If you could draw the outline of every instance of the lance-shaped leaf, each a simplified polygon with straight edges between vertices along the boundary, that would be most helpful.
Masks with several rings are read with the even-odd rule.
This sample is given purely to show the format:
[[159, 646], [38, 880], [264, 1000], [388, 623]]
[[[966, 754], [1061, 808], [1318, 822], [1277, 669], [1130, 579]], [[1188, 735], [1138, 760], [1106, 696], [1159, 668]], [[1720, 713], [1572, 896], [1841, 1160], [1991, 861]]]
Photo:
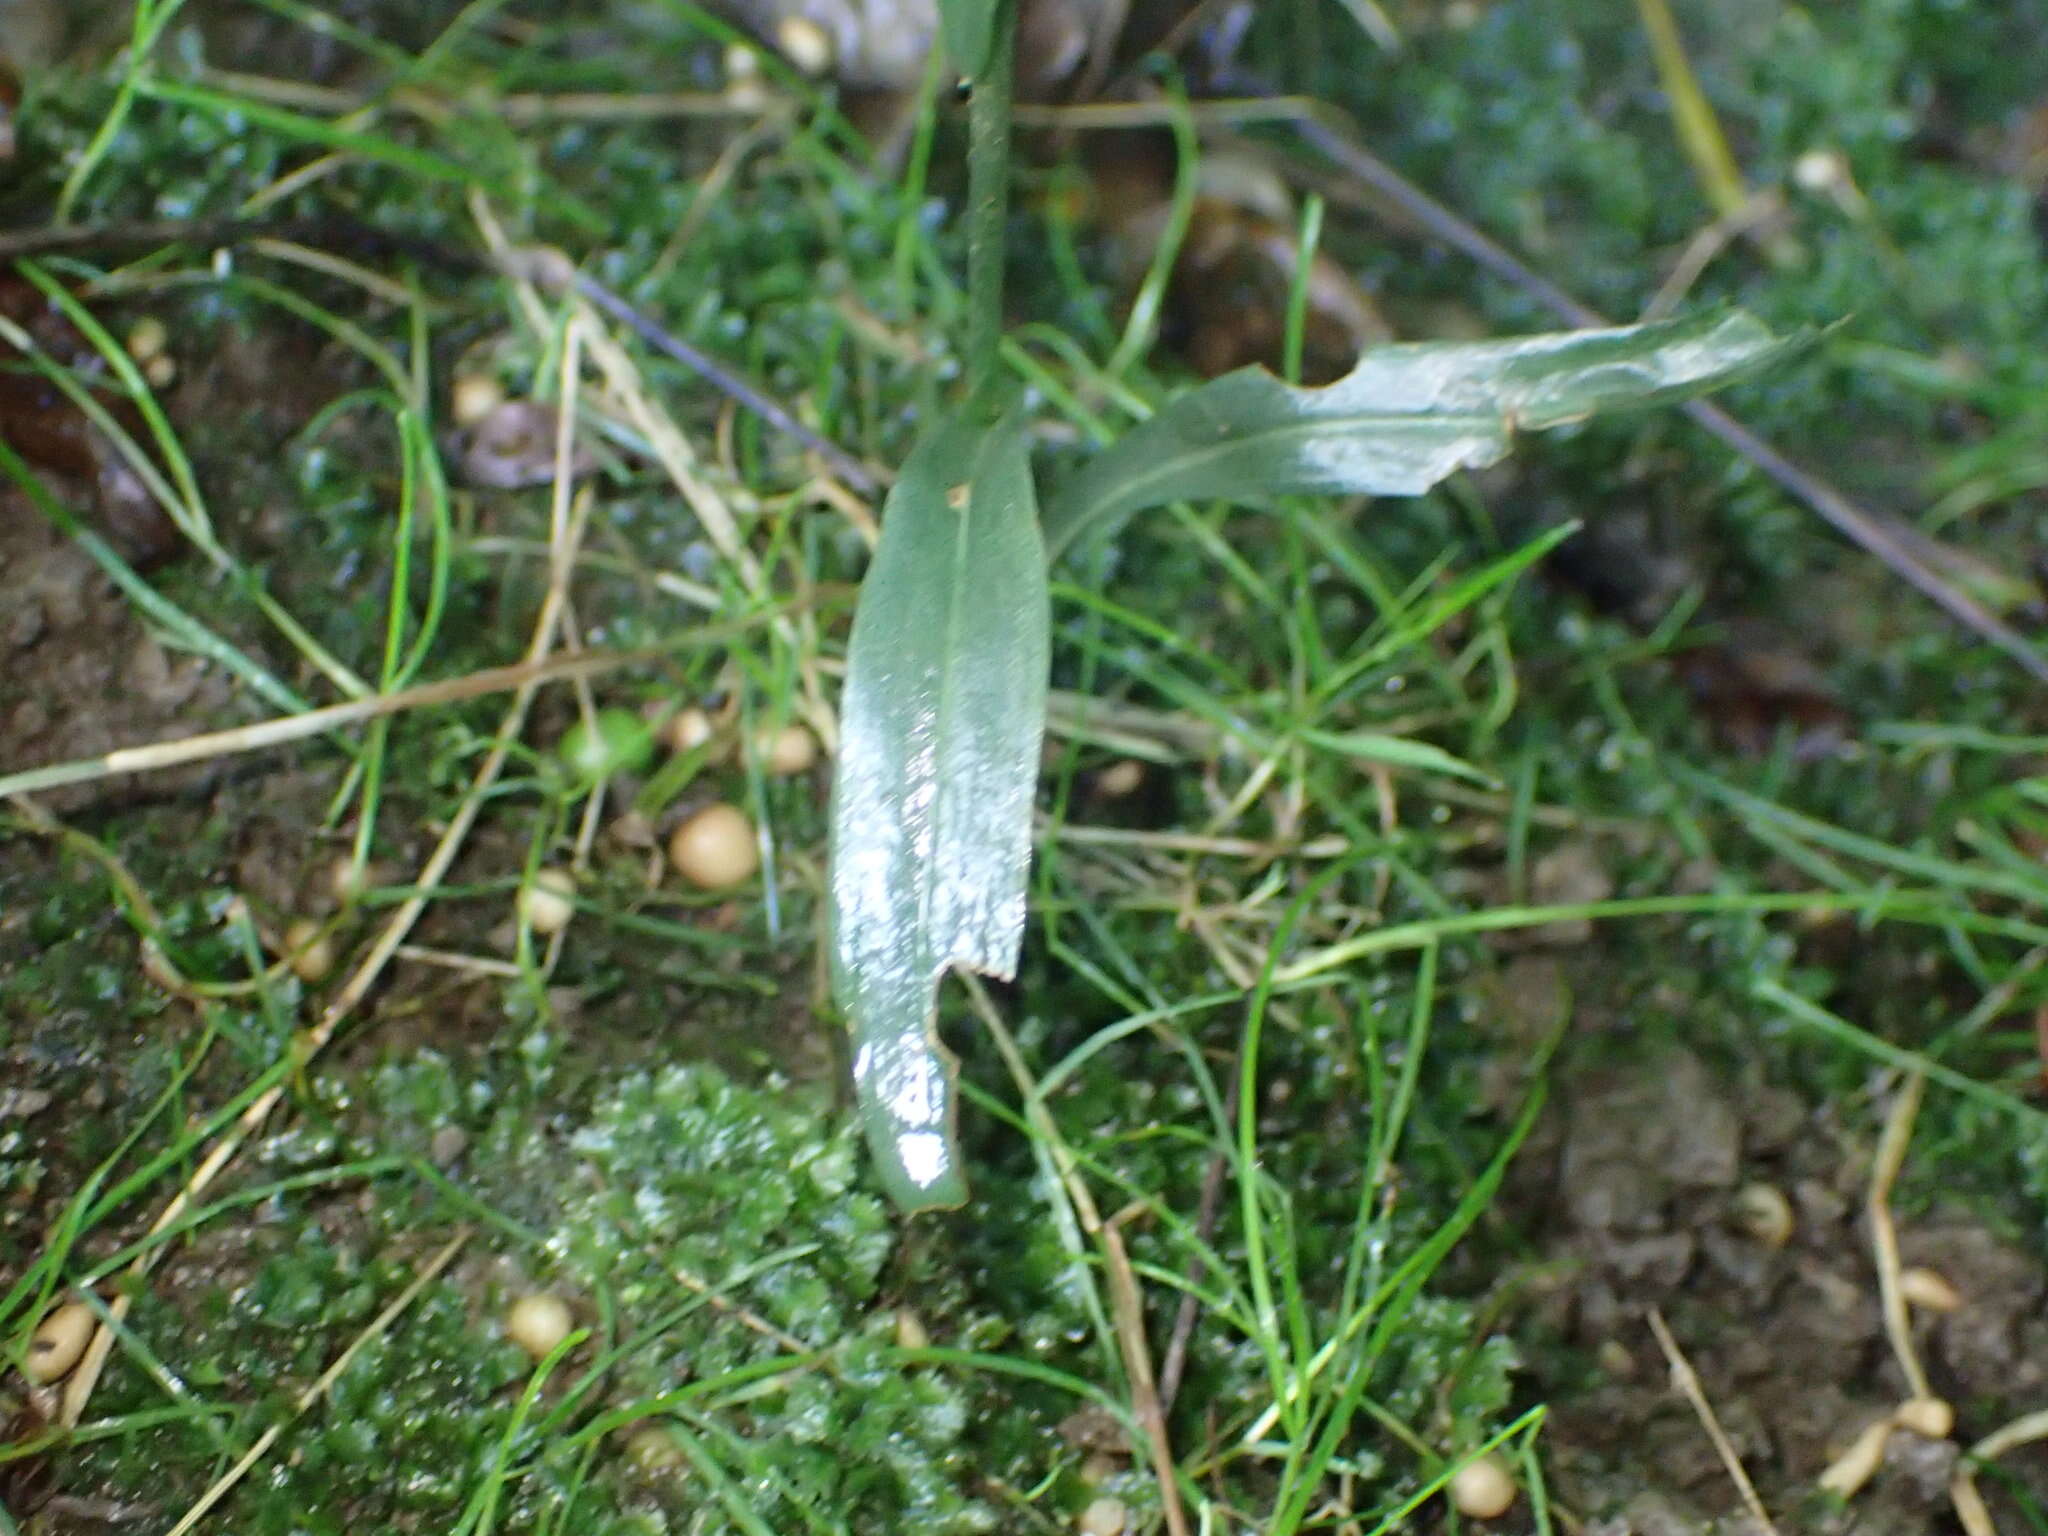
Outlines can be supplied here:
[[1456, 470], [1489, 465], [1505, 455], [1515, 430], [1550, 428], [1620, 406], [1649, 404], [1697, 394], [1779, 357], [1791, 347], [1746, 313], [1725, 311], [1668, 322], [1481, 342], [1390, 345], [1367, 351], [1349, 375], [1321, 389], [1291, 386], [1256, 366], [1224, 375], [1178, 398], [1102, 453], [1055, 498], [1047, 510], [1046, 537], [1054, 558], [1081, 536], [1105, 533], [1133, 511], [1182, 498], [1239, 499], [1289, 493], [1419, 495]]
[[850, 640], [833, 802], [830, 888], [834, 992], [855, 1033], [854, 1080], [864, 1127], [890, 1194], [910, 1211], [959, 1204], [966, 1196], [953, 1135], [953, 1063], [934, 1035], [936, 987], [950, 965], [1004, 977], [1013, 975], [1023, 934], [1033, 798], [1046, 710], [1049, 656], [1047, 567], [1022, 425], [963, 413], [931, 430], [911, 454], [885, 505], [879, 546], [863, 586]]
[[956, 73], [970, 78], [979, 76], [987, 60], [993, 39], [998, 0], [939, 0], [940, 20], [949, 58]]

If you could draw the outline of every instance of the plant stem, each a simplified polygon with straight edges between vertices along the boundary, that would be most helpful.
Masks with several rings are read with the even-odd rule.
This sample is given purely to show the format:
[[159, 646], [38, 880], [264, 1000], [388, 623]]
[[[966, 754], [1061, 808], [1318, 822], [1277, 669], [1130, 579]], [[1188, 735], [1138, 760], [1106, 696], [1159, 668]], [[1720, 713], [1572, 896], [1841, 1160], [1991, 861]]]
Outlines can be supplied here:
[[1013, 87], [1015, 0], [998, 0], [993, 36], [984, 70], [972, 83], [970, 110], [969, 306], [968, 375], [971, 398], [982, 396], [994, 382], [999, 366], [999, 349], [1004, 326], [1004, 291]]

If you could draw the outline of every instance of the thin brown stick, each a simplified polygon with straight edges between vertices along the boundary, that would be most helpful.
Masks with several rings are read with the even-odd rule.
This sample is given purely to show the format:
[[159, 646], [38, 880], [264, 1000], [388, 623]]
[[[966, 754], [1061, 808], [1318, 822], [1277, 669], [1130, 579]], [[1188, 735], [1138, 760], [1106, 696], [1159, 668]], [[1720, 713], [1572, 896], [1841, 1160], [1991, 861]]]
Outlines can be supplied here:
[[2011, 1421], [1970, 1447], [1958, 1461], [1950, 1485], [1950, 1493], [1957, 1515], [1968, 1536], [1997, 1536], [1997, 1528], [1976, 1486], [1976, 1473], [1979, 1466], [2021, 1445], [2048, 1439], [2048, 1410], [2038, 1410]]
[[1913, 1339], [1910, 1319], [1900, 1280], [1901, 1265], [1896, 1232], [1889, 1204], [1891, 1192], [1908, 1149], [1924, 1083], [1924, 1076], [1916, 1071], [1907, 1077], [1888, 1114], [1874, 1161], [1866, 1201], [1866, 1213], [1879, 1285], [1881, 1308], [1888, 1340], [1908, 1387], [1908, 1397], [1922, 1400], [1933, 1396]]
[[590, 652], [490, 668], [460, 677], [275, 718], [252, 724], [114, 751], [98, 757], [75, 760], [0, 776], [0, 797], [43, 791], [66, 785], [134, 773], [151, 772], [290, 743], [398, 713], [576, 677], [586, 677], [667, 654], [656, 648], [629, 652]]
[[[367, 995], [406, 940], [454, 862], [521, 733], [538, 684], [528, 682], [518, 690], [464, 798], [419, 874], [414, 895], [398, 908], [360, 964], [298, 1045], [305, 1061], [318, 1054]], [[571, 503], [569, 464], [558, 460], [551, 517], [552, 575], [529, 643], [528, 662], [541, 663], [551, 649], [567, 598], [567, 585], [592, 501], [588, 488]], [[282, 1082], [261, 1094], [211, 1148], [150, 1227], [152, 1237], [178, 1223], [286, 1095]], [[74, 1428], [80, 1421], [113, 1346], [114, 1333], [104, 1320], [91, 1339], [80, 1365], [65, 1385], [61, 1407], [62, 1423]], [[160, 1251], [152, 1246], [130, 1264], [127, 1281], [108, 1309], [112, 1321], [120, 1322]], [[570, 365], [580, 365], [580, 325], [571, 323], [564, 340], [564, 411], [575, 413], [578, 377]]]
[[1159, 1487], [1169, 1536], [1190, 1536], [1171, 1447], [1150, 1364], [1150, 1352], [1144, 1336], [1142, 1301], [1115, 1223], [1127, 1219], [1129, 1209], [1105, 1223], [1073, 1155], [1052, 1119], [1014, 1039], [979, 979], [970, 974], [961, 977], [971, 1004], [983, 1020], [1020, 1091], [1026, 1119], [1045, 1144], [1079, 1225], [1102, 1245], [1110, 1282], [1112, 1321], [1132, 1392], [1134, 1413], [1146, 1435], [1149, 1455]]
[[454, 1258], [471, 1236], [466, 1228], [445, 1244], [394, 1300], [361, 1331], [311, 1386], [296, 1399], [289, 1413], [266, 1429], [246, 1453], [205, 1491], [170, 1531], [168, 1536], [185, 1536], [266, 1454], [279, 1437], [318, 1400], [323, 1397], [358, 1354], [369, 1343], [386, 1332]]
[[1109, 1280], [1115, 1330], [1132, 1391], [1134, 1410], [1146, 1434], [1149, 1454], [1160, 1489], [1169, 1536], [1189, 1536], [1189, 1528], [1177, 1485], [1175, 1466], [1163, 1405], [1156, 1385], [1145, 1328], [1142, 1297], [1119, 1230], [1122, 1223], [1145, 1208], [1140, 1202], [1127, 1207], [1099, 1228]]
[[[1162, 1412], [1170, 1411], [1182, 1381], [1196, 1323], [1200, 1314], [1200, 1303], [1193, 1290], [1207, 1269], [1199, 1254], [1190, 1261], [1186, 1272], [1189, 1288], [1183, 1292], [1160, 1371], [1159, 1390]], [[1216, 1228], [1228, 1159], [1227, 1153], [1220, 1150], [1209, 1159], [1199, 1200], [1196, 1238], [1205, 1245]], [[1224, 1109], [1225, 1122], [1235, 1121], [1239, 1110], [1243, 1075], [1233, 1067], [1228, 1079]]]
[[1649, 1325], [1668, 1364], [1673, 1383], [1689, 1402], [1752, 1518], [1770, 1536], [1776, 1536], [1777, 1530], [1733, 1446], [1706, 1396], [1695, 1371], [1672, 1335], [1659, 1309], [1652, 1307], [1647, 1314]]

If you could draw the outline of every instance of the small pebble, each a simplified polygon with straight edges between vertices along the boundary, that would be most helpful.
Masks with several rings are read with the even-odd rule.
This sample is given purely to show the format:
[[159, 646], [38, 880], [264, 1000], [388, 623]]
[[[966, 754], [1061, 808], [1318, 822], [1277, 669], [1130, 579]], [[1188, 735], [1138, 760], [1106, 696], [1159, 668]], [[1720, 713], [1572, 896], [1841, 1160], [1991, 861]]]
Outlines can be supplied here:
[[566, 928], [574, 915], [575, 880], [567, 870], [548, 868], [537, 872], [530, 883], [521, 889], [518, 900], [519, 916], [536, 934], [550, 936]]
[[545, 1357], [561, 1344], [574, 1325], [570, 1309], [559, 1297], [546, 1293], [534, 1293], [519, 1298], [509, 1309], [506, 1319], [507, 1336], [530, 1356], [537, 1360]]
[[1517, 1487], [1511, 1472], [1499, 1456], [1487, 1454], [1466, 1463], [1451, 1478], [1448, 1489], [1451, 1502], [1460, 1514], [1473, 1519], [1492, 1520], [1506, 1513], [1516, 1501]]
[[669, 854], [672, 865], [687, 881], [703, 889], [719, 889], [739, 884], [752, 876], [759, 869], [760, 857], [754, 828], [747, 815], [734, 806], [720, 803], [708, 806], [680, 825], [670, 837]]
[[336, 953], [332, 939], [324, 931], [322, 925], [309, 919], [300, 918], [290, 923], [283, 934], [283, 953], [288, 967], [297, 978], [310, 985], [325, 979], [335, 969]]
[[96, 1318], [91, 1308], [82, 1303], [67, 1303], [51, 1311], [37, 1327], [30, 1339], [22, 1368], [29, 1381], [39, 1385], [46, 1385], [62, 1379], [78, 1364], [96, 1327]]
[[434, 1132], [429, 1142], [429, 1159], [437, 1167], [445, 1169], [452, 1165], [461, 1157], [468, 1144], [468, 1137], [464, 1131], [454, 1126], [442, 1126]]
[[1120, 1536], [1127, 1528], [1129, 1516], [1128, 1508], [1119, 1498], [1103, 1496], [1094, 1499], [1084, 1508], [1077, 1520], [1077, 1529], [1085, 1536]]
[[765, 736], [761, 744], [760, 755], [766, 772], [776, 776], [791, 776], [805, 772], [816, 763], [818, 755], [818, 744], [814, 735], [803, 725], [793, 723]]
[[142, 365], [143, 376], [152, 389], [161, 391], [168, 388], [175, 382], [178, 375], [178, 368], [175, 358], [168, 353], [161, 353]]

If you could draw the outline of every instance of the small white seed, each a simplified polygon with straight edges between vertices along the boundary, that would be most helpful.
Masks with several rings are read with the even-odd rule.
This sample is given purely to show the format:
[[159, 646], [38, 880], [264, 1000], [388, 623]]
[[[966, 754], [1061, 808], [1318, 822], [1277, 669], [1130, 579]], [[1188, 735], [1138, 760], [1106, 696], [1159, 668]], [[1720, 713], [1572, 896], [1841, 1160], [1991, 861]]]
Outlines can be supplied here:
[[832, 40], [822, 27], [807, 17], [795, 15], [783, 19], [776, 28], [776, 40], [785, 56], [801, 73], [813, 78], [821, 77], [833, 66], [834, 52]]
[[1892, 1427], [1891, 1420], [1879, 1420], [1866, 1427], [1847, 1448], [1819, 1476], [1818, 1485], [1822, 1490], [1847, 1498], [1855, 1494], [1875, 1473], [1882, 1463]]
[[723, 803], [706, 807], [679, 826], [671, 836], [668, 850], [672, 865], [683, 878], [702, 889], [722, 889], [745, 881], [759, 869], [760, 856], [752, 823], [739, 808]]
[[689, 706], [680, 710], [669, 720], [664, 735], [666, 743], [672, 752], [680, 755], [702, 747], [711, 741], [715, 733], [715, 728], [707, 712], [697, 706]]
[[1738, 1229], [1765, 1246], [1774, 1249], [1782, 1248], [1790, 1241], [1795, 1229], [1795, 1217], [1790, 1201], [1783, 1191], [1770, 1183], [1754, 1182], [1744, 1186], [1734, 1195], [1730, 1209], [1731, 1220]]
[[76, 1302], [57, 1307], [44, 1318], [31, 1336], [22, 1366], [23, 1372], [33, 1384], [46, 1385], [63, 1378], [80, 1360], [95, 1329], [96, 1319], [92, 1308]]
[[818, 745], [815, 736], [801, 724], [792, 723], [763, 736], [759, 744], [759, 755], [766, 772], [776, 776], [792, 776], [808, 771], [818, 758]]
[[507, 398], [505, 388], [493, 374], [479, 372], [457, 374], [453, 381], [450, 394], [450, 414], [456, 426], [466, 428], [481, 421], [499, 408]]
[[1077, 1521], [1077, 1530], [1084, 1536], [1121, 1536], [1128, 1526], [1129, 1512], [1123, 1501], [1111, 1496], [1102, 1496], [1094, 1499], [1083, 1509]]
[[168, 353], [159, 353], [142, 365], [143, 376], [152, 389], [161, 391], [168, 388], [175, 382], [178, 375], [178, 368], [175, 358]]
[[548, 867], [537, 872], [530, 883], [523, 887], [517, 900], [520, 918], [537, 934], [550, 936], [566, 928], [573, 917], [575, 882], [569, 871]]
[[1965, 1298], [1944, 1276], [1934, 1269], [1916, 1266], [1903, 1269], [1898, 1278], [1900, 1295], [1911, 1306], [1938, 1313], [1953, 1313], [1964, 1305]]
[[931, 1344], [929, 1332], [917, 1314], [906, 1306], [896, 1309], [894, 1320], [895, 1342], [900, 1349], [925, 1349]]
[[336, 961], [336, 951], [332, 940], [320, 924], [302, 917], [290, 923], [283, 934], [283, 952], [288, 967], [302, 982], [313, 984], [325, 979], [333, 971]]
[[1939, 1441], [1948, 1439], [1954, 1428], [1955, 1416], [1952, 1404], [1938, 1397], [1919, 1397], [1902, 1402], [1894, 1412], [1893, 1421], [1896, 1425], [1926, 1439]]
[[1453, 1508], [1466, 1517], [1481, 1520], [1492, 1520], [1506, 1513], [1516, 1501], [1517, 1487], [1510, 1469], [1498, 1455], [1486, 1454], [1466, 1463], [1451, 1478], [1448, 1489]]
[[570, 1309], [559, 1297], [546, 1293], [534, 1293], [521, 1297], [513, 1303], [506, 1316], [506, 1332], [511, 1341], [534, 1359], [543, 1358], [556, 1349], [572, 1330], [573, 1321]]

